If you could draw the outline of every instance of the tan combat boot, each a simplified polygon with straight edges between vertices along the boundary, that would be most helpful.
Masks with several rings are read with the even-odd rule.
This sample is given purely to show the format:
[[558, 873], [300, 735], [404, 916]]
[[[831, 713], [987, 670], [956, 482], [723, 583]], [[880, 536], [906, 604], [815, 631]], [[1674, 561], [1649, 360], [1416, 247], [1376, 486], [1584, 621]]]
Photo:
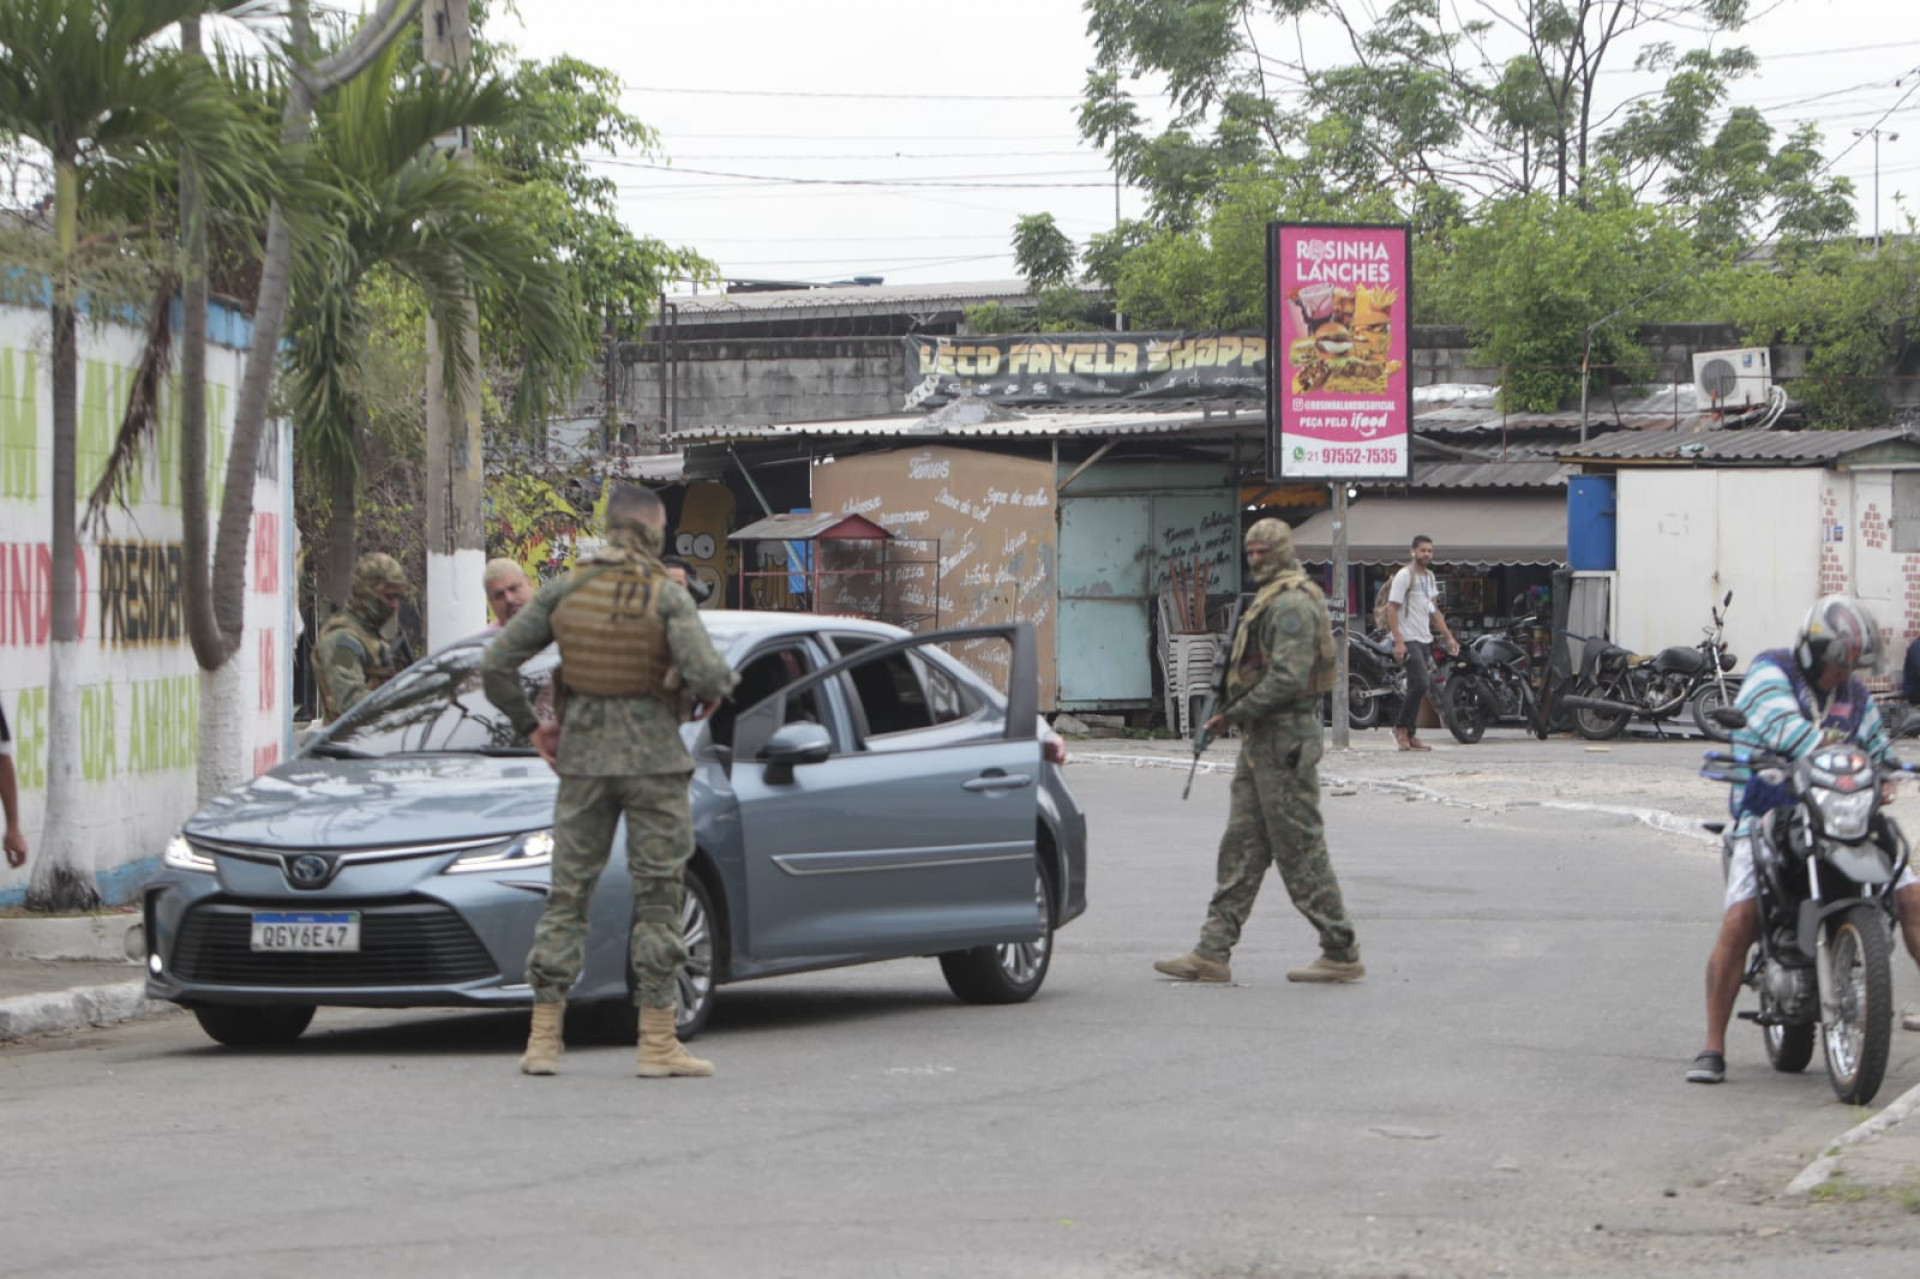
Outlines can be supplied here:
[[565, 1007], [565, 1001], [534, 1003], [532, 1012], [531, 1026], [526, 1048], [520, 1061], [521, 1072], [528, 1075], [549, 1076], [557, 1074], [562, 1047], [562, 1024]]
[[1359, 960], [1349, 961], [1336, 961], [1322, 955], [1306, 966], [1289, 970], [1285, 975], [1290, 982], [1317, 983], [1342, 983], [1360, 981], [1365, 975], [1365, 967]]
[[678, 1041], [675, 1028], [675, 1010], [671, 1007], [662, 1008], [642, 1007], [639, 1012], [640, 1040], [635, 1073], [640, 1078], [695, 1077], [710, 1077], [716, 1072], [711, 1062], [691, 1056]]
[[1228, 963], [1203, 957], [1196, 952], [1191, 951], [1175, 958], [1155, 961], [1153, 966], [1156, 971], [1168, 976], [1187, 981], [1218, 983], [1227, 983], [1231, 981], [1231, 972]]

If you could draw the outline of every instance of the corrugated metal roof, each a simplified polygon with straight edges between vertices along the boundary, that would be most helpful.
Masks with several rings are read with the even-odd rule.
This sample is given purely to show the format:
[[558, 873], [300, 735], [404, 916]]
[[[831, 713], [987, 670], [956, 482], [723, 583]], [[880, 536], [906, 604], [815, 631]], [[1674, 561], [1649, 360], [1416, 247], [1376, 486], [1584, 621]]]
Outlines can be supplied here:
[[[719, 294], [670, 296], [667, 301], [681, 323], [706, 324], [804, 317], [828, 312], [857, 313], [955, 310], [989, 301], [1032, 302], [1026, 282], [1017, 280], [1004, 281], [864, 286], [836, 286], [813, 289], [773, 290]], [[656, 318], [655, 325], [671, 328], [673, 319]]]
[[1555, 450], [1559, 457], [1570, 460], [1668, 460], [1701, 463], [1720, 461], [1763, 461], [1814, 465], [1828, 463], [1877, 446], [1906, 442], [1920, 452], [1920, 439], [1900, 427], [1871, 430], [1841, 430], [1763, 431], [1749, 430], [1693, 431], [1656, 431], [1610, 434], [1583, 444], [1567, 445]]
[[892, 533], [860, 515], [831, 512], [811, 513], [776, 513], [749, 524], [728, 535], [730, 541], [765, 540], [810, 540], [838, 527], [842, 538], [856, 540], [878, 540], [892, 538]]
[[[1423, 434], [1522, 432], [1541, 430], [1578, 430], [1583, 417], [1578, 407], [1539, 412], [1503, 412], [1497, 402], [1498, 387], [1466, 384], [1442, 384], [1413, 390], [1416, 431]], [[1720, 421], [1702, 413], [1692, 383], [1682, 383], [1652, 388], [1639, 395], [1604, 396], [1590, 400], [1585, 417], [1589, 431], [1695, 429], [1704, 425], [1718, 426]]]
[[1236, 414], [1223, 409], [1204, 414], [1191, 408], [1169, 410], [1106, 408], [1095, 411], [1016, 411], [1004, 417], [996, 414], [974, 424], [948, 425], [934, 414], [907, 414], [882, 417], [755, 426], [701, 426], [681, 428], [673, 437], [683, 444], [739, 439], [773, 439], [811, 436], [933, 438], [1112, 436], [1181, 434], [1263, 427], [1264, 407], [1247, 405]]
[[1568, 476], [1575, 473], [1575, 466], [1554, 458], [1465, 461], [1434, 463], [1417, 460], [1414, 470], [1414, 487], [1421, 489], [1497, 489], [1504, 488], [1555, 489], [1565, 487]]

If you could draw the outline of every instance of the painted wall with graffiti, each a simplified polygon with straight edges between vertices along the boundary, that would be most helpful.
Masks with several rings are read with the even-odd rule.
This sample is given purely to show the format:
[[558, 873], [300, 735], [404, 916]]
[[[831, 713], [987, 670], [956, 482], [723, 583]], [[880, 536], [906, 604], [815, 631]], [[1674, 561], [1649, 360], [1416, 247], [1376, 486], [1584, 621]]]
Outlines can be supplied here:
[[[81, 530], [79, 551], [80, 719], [84, 819], [104, 898], [128, 901], [154, 865], [166, 838], [195, 807], [201, 674], [185, 633], [178, 374], [162, 390], [159, 428], [146, 440], [103, 525]], [[47, 696], [51, 611], [52, 405], [46, 312], [0, 306], [0, 698], [13, 732], [23, 823], [31, 850], [41, 848], [50, 713]], [[254, 508], [247, 564], [246, 638], [235, 656], [250, 709], [245, 749], [256, 774], [278, 763], [291, 748], [292, 561], [291, 440], [287, 432], [270, 423], [254, 473]], [[81, 323], [76, 502], [83, 512], [115, 442], [144, 335], [128, 325]], [[216, 307], [207, 364], [209, 492], [216, 513], [223, 496], [229, 440], [250, 327], [243, 315]], [[0, 905], [18, 904], [32, 869], [0, 868]]]

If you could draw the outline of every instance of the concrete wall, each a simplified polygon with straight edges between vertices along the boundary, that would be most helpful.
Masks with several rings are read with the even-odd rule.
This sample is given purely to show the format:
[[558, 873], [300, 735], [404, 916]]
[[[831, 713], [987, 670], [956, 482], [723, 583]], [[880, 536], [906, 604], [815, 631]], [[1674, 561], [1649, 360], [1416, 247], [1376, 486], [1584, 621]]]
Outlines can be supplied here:
[[[83, 828], [101, 890], [109, 901], [129, 900], [170, 834], [196, 808], [197, 772], [202, 751], [236, 752], [255, 774], [280, 761], [291, 746], [292, 562], [291, 438], [271, 425], [254, 473], [254, 511], [247, 563], [246, 637], [232, 660], [240, 679], [239, 732], [201, 742], [201, 705], [213, 688], [190, 652], [184, 618], [177, 378], [163, 388], [160, 426], [147, 445], [104, 529], [81, 531], [79, 573], [79, 719]], [[41, 848], [50, 725], [49, 682], [52, 404], [46, 311], [0, 306], [0, 698], [13, 731], [23, 822], [31, 851]], [[83, 509], [114, 442], [144, 335], [127, 325], [82, 323], [79, 328], [78, 497]], [[251, 331], [243, 317], [222, 310], [208, 327], [228, 340], [210, 344], [208, 359], [209, 490], [216, 511], [222, 495], [234, 407]], [[32, 860], [23, 870], [0, 867], [0, 906], [18, 904], [30, 879]]]
[[1619, 473], [1618, 532], [1619, 568], [1615, 642], [1640, 653], [1694, 640], [1708, 619], [1708, 607], [1729, 589], [1735, 594], [1727, 625], [1728, 640], [1744, 667], [1755, 653], [1789, 644], [1810, 604], [1822, 594], [1848, 593], [1863, 601], [1879, 622], [1889, 650], [1887, 677], [1895, 680], [1906, 645], [1920, 637], [1920, 554], [1898, 554], [1891, 548], [1892, 472], [1786, 468], [1749, 470], [1624, 470]]
[[[622, 420], [636, 425], [643, 441], [656, 437], [664, 418], [682, 427], [706, 425], [759, 425], [878, 416], [902, 412], [907, 379], [904, 342], [898, 337], [876, 338], [759, 339], [627, 344], [621, 348], [617, 392]], [[1456, 326], [1418, 326], [1412, 332], [1411, 359], [1415, 386], [1451, 383], [1494, 385], [1499, 370], [1475, 365], [1468, 329]], [[1647, 382], [1690, 381], [1692, 353], [1741, 345], [1736, 331], [1728, 325], [1656, 325], [1643, 327], [1639, 339], [1659, 366], [1645, 371]], [[604, 391], [604, 372], [584, 387], [577, 403], [581, 416], [598, 419]], [[665, 407], [660, 399], [663, 376], [674, 389]], [[1781, 347], [1782, 369], [1790, 367], [1791, 349]]]
[[1823, 470], [1621, 470], [1618, 485], [1618, 589], [1614, 641], [1635, 652], [1650, 653], [1672, 645], [1695, 643], [1710, 620], [1709, 609], [1730, 589], [1735, 597], [1727, 615], [1727, 638], [1743, 669], [1755, 652], [1787, 643], [1800, 617], [1818, 593], [1820, 554], [1818, 526]]
[[906, 384], [904, 344], [899, 338], [781, 339], [682, 342], [666, 348], [673, 362], [663, 371], [661, 343], [633, 344], [623, 347], [619, 399], [622, 420], [657, 429], [662, 417], [661, 385], [664, 372], [672, 389], [665, 416], [679, 427], [707, 425], [755, 425], [868, 417], [900, 412]]

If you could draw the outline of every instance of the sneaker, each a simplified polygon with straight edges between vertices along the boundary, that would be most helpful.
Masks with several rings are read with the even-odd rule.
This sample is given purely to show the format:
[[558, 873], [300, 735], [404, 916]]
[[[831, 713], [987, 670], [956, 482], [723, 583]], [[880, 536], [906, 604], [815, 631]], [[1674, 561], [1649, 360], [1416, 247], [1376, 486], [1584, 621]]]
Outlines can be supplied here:
[[1359, 961], [1337, 961], [1322, 955], [1306, 966], [1289, 970], [1286, 975], [1288, 981], [1306, 983], [1343, 983], [1359, 981], [1365, 976], [1365, 966]]
[[1175, 958], [1154, 961], [1153, 967], [1158, 973], [1181, 980], [1214, 983], [1227, 983], [1231, 981], [1231, 970], [1227, 963], [1210, 959], [1191, 951]]
[[1706, 1050], [1697, 1054], [1686, 1074], [1686, 1082], [1704, 1084], [1718, 1084], [1724, 1081], [1726, 1071], [1723, 1053]]
[[1920, 1008], [1910, 1007], [1904, 1011], [1901, 1020], [1902, 1028], [1908, 1031], [1920, 1031]]

